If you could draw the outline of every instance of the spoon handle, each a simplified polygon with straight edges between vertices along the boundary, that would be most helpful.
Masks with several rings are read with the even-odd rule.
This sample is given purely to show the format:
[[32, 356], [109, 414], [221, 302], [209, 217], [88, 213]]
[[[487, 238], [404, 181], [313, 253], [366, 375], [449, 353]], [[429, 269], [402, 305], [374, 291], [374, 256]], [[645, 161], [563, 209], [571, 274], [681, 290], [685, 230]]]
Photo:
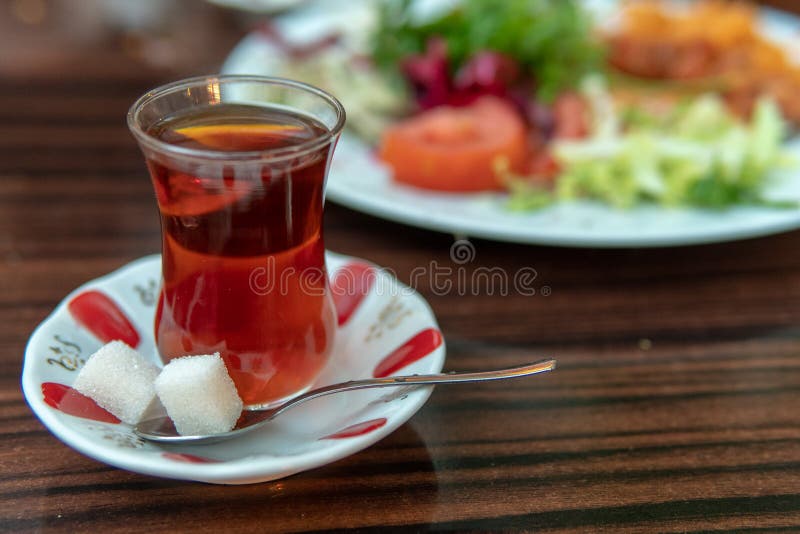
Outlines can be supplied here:
[[512, 368], [478, 372], [456, 372], [437, 374], [400, 376], [350, 381], [319, 388], [298, 396], [277, 407], [265, 410], [265, 420], [272, 419], [284, 411], [307, 401], [327, 395], [347, 391], [371, 388], [399, 386], [426, 385], [480, 382], [528, 376], [553, 370], [556, 366], [556, 360], [550, 359]]
[[273, 408], [246, 410], [242, 415], [235, 429], [221, 434], [187, 436], [178, 434], [172, 422], [168, 417], [161, 403], [156, 399], [147, 410], [150, 416], [145, 418], [136, 425], [134, 431], [139, 437], [152, 441], [164, 443], [213, 443], [251, 431], [289, 409], [312, 399], [340, 392], [370, 388], [480, 382], [527, 376], [553, 370], [557, 363], [551, 359], [518, 367], [490, 371], [401, 376], [351, 381], [327, 386], [312, 390]]

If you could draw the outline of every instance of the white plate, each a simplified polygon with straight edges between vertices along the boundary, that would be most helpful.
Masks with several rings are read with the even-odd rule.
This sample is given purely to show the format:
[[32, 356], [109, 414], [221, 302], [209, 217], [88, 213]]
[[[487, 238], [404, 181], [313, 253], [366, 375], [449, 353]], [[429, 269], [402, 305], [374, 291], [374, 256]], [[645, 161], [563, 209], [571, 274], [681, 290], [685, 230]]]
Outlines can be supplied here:
[[[562, 203], [534, 213], [512, 213], [504, 208], [506, 197], [501, 194], [443, 194], [399, 185], [391, 180], [390, 172], [373, 157], [370, 147], [362, 141], [345, 133], [334, 157], [327, 189], [327, 198], [342, 205], [386, 219], [420, 227], [459, 235], [523, 243], [586, 247], [642, 247], [671, 246], [717, 242], [760, 236], [800, 228], [800, 209], [778, 209], [744, 206], [718, 212], [693, 209], [668, 209], [655, 206], [642, 206], [624, 212], [593, 202]], [[331, 2], [321, 3], [277, 20], [277, 27], [292, 39], [300, 41], [317, 38], [327, 31], [341, 31], [342, 10], [324, 9]], [[267, 40], [256, 33], [243, 39], [231, 53], [222, 67], [222, 72], [228, 74], [275, 74], [276, 51]], [[764, 34], [788, 46], [790, 40], [800, 32], [800, 19], [777, 10], [761, 9]], [[769, 197], [800, 201], [800, 171], [776, 172], [774, 183], [766, 192]], [[615, 0], [594, 0], [586, 3], [607, 22], [616, 5]], [[372, 20], [360, 11], [355, 18], [360, 23], [349, 27], [349, 32], [364, 31]], [[800, 161], [800, 141], [795, 140], [790, 147]]]
[[[161, 267], [160, 256], [149, 256], [134, 262], [106, 276], [90, 282], [70, 294], [34, 332], [26, 349], [22, 381], [25, 398], [42, 423], [60, 440], [85, 455], [118, 468], [155, 476], [229, 484], [242, 484], [272, 480], [330, 463], [370, 446], [402, 425], [425, 403], [433, 388], [395, 388], [357, 391], [325, 397], [290, 410], [269, 425], [235, 440], [207, 445], [165, 447], [145, 442], [134, 435], [129, 425], [93, 419], [86, 398], [67, 392], [70, 402], [61, 401], [59, 410], [46, 402], [44, 393], [55, 405], [59, 393], [73, 382], [84, 359], [104, 344], [91, 332], [97, 328], [80, 325], [70, 313], [67, 305], [75, 296], [96, 289], [110, 297], [140, 335], [139, 352], [160, 364], [152, 334], [152, 328]], [[366, 262], [330, 253], [326, 257], [331, 276], [352, 274], [350, 288], [366, 288], [356, 309], [338, 330], [331, 361], [316, 384], [320, 386], [352, 379], [371, 377], [380, 364], [412, 338], [425, 331], [424, 341], [417, 351], [419, 359], [393, 364], [394, 374], [421, 374], [441, 372], [446, 352], [433, 313], [420, 295], [376, 267], [371, 284], [361, 285], [368, 277], [357, 276]]]

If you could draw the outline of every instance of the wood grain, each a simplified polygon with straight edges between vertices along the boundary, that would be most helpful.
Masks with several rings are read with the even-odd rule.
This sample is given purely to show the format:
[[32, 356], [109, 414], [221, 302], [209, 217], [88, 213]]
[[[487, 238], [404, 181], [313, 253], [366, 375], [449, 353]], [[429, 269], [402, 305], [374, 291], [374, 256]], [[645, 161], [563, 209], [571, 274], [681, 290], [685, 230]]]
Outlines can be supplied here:
[[[168, 80], [214, 70], [249, 23], [200, 2], [183, 2], [181, 8], [193, 27], [174, 21], [152, 35], [122, 35], [109, 27], [90, 35], [76, 35], [61, 18], [30, 26], [7, 16], [0, 25], [0, 310], [0, 532], [290, 531], [309, 532], [380, 528], [381, 532], [443, 530], [457, 531], [644, 532], [800, 530], [800, 232], [719, 245], [655, 250], [576, 250], [475, 241], [476, 259], [465, 266], [467, 275], [480, 266], [536, 269], [536, 296], [500, 295], [486, 290], [441, 296], [426, 282], [415, 284], [435, 309], [448, 343], [447, 368], [469, 370], [510, 365], [548, 355], [559, 359], [559, 371], [533, 380], [435, 391], [429, 403], [407, 424], [374, 447], [331, 465], [273, 483], [228, 487], [156, 479], [110, 468], [72, 451], [47, 432], [26, 406], [19, 387], [23, 349], [32, 330], [75, 286], [159, 249], [159, 228], [153, 196], [141, 157], [123, 122], [128, 105], [144, 90]], [[453, 237], [393, 224], [330, 205], [325, 218], [328, 248], [372, 260], [411, 283], [414, 269], [434, 261], [456, 268], [448, 256]], [[131, 44], [157, 38], [169, 50], [170, 62], [146, 62]], [[217, 46], [199, 47], [198, 28]], [[64, 5], [50, 1], [53, 15]]]

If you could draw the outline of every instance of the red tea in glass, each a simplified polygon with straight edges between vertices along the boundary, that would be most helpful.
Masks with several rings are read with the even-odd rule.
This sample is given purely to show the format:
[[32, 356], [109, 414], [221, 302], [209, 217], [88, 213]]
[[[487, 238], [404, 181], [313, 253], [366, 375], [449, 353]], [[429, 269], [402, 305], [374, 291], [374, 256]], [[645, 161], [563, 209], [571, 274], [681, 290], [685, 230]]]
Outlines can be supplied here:
[[[165, 361], [185, 355], [220, 352], [246, 406], [270, 405], [306, 390], [322, 370], [331, 351], [336, 322], [326, 274], [322, 230], [324, 187], [328, 165], [344, 117], [339, 102], [318, 90], [292, 82], [253, 77], [221, 77], [215, 80], [189, 80], [149, 94], [167, 91], [170, 109], [152, 113], [154, 120], [132, 114], [143, 123], [132, 127], [145, 153], [161, 215], [163, 283], [156, 311], [155, 334], [159, 352]], [[177, 92], [168, 90], [176, 85], [182, 87]], [[197, 91], [185, 97], [187, 88]]]

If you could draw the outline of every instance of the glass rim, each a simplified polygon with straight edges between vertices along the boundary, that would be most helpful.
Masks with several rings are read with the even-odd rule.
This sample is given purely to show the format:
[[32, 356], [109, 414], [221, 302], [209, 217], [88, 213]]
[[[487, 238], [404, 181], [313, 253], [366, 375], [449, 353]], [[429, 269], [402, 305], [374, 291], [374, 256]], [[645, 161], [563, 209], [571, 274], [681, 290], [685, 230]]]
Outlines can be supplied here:
[[[334, 141], [342, 131], [346, 120], [346, 113], [342, 104], [331, 94], [310, 84], [286, 78], [256, 75], [207, 75], [187, 78], [162, 85], [147, 91], [132, 104], [127, 114], [127, 125], [139, 143], [151, 149], [174, 156], [181, 156], [185, 158], [225, 161], [251, 161], [263, 159], [278, 160], [299, 156], [318, 150]], [[189, 88], [214, 83], [243, 82], [258, 83], [281, 86], [306, 92], [317, 96], [329, 104], [336, 114], [336, 122], [332, 128], [308, 141], [289, 147], [251, 151], [230, 151], [192, 148], [183, 147], [164, 142], [149, 134], [140, 126], [138, 116], [147, 104], [164, 95]]]

